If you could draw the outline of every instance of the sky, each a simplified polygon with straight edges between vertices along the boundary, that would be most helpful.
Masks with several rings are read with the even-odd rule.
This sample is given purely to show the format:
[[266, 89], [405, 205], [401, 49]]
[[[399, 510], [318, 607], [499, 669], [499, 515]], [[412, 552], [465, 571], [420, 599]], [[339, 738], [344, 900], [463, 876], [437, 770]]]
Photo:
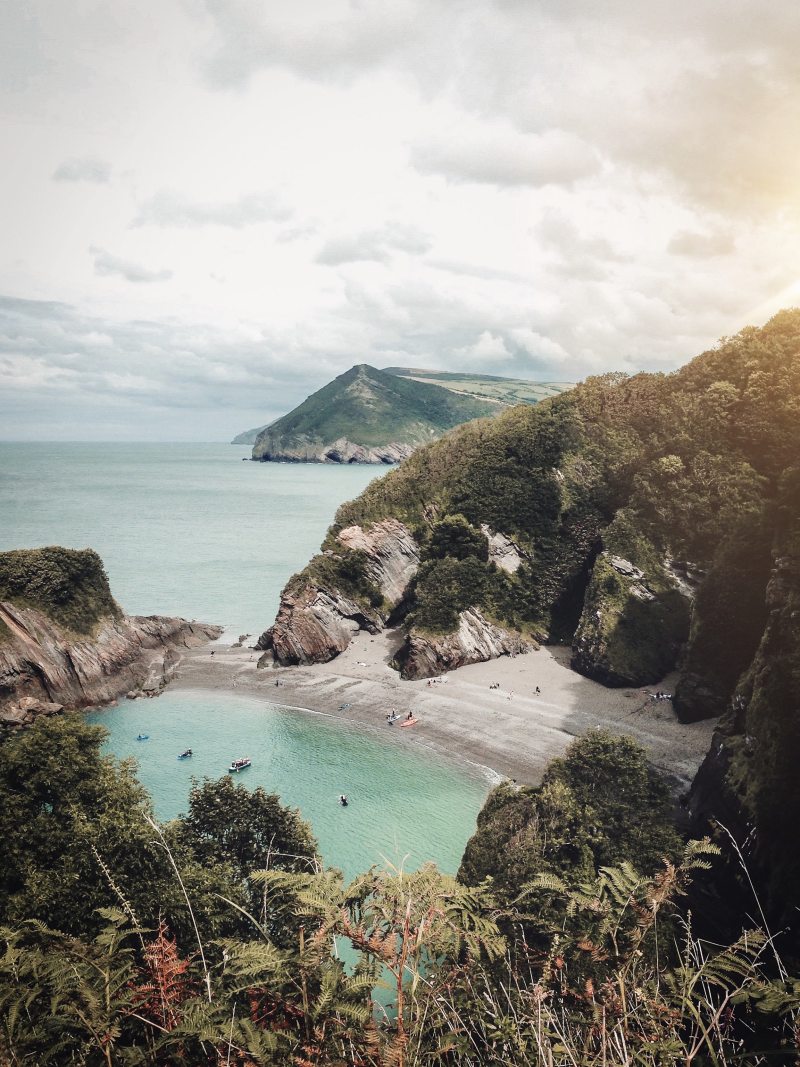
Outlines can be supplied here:
[[354, 363], [415, 366], [565, 382], [612, 370], [670, 371], [729, 334], [800, 301], [800, 6], [793, 0], [650, 0], [158, 0], [9, 0], [0, 6], [0, 438], [26, 440], [221, 440], [277, 417]]

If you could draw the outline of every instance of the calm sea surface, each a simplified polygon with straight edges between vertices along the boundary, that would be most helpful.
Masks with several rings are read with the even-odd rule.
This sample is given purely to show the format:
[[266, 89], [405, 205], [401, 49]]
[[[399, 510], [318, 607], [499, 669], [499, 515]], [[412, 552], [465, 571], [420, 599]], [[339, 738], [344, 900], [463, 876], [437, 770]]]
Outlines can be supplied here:
[[[257, 464], [242, 461], [249, 448], [222, 444], [0, 444], [0, 550], [56, 544], [95, 548], [104, 560], [114, 594], [126, 611], [135, 614], [174, 614], [224, 625], [228, 642], [242, 633], [258, 634], [273, 621], [282, 587], [318, 548], [339, 504], [357, 495], [382, 470], [361, 466]], [[260, 700], [225, 694], [168, 692], [156, 700], [127, 702], [89, 716], [110, 730], [108, 750], [121, 757], [133, 755], [161, 819], [184, 812], [191, 776], [219, 777], [235, 756], [250, 755], [254, 765], [236, 781], [274, 791], [311, 821], [326, 860], [352, 874], [384, 859], [411, 867], [432, 858], [445, 870], [454, 872], [489, 785], [484, 778], [405, 745], [313, 716], [281, 709]], [[176, 755], [188, 746], [196, 752], [191, 760], [177, 761]], [[352, 797], [347, 810], [336, 802], [341, 791]], [[151, 735], [146, 743], [134, 740], [140, 732]]]

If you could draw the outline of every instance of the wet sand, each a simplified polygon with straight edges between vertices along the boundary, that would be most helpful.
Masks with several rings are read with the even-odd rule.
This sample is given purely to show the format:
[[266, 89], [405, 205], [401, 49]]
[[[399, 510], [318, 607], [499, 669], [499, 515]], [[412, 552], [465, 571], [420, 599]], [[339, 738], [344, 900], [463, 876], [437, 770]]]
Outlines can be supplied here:
[[[462, 667], [443, 676], [443, 682], [404, 681], [388, 665], [399, 637], [393, 632], [372, 636], [361, 631], [343, 654], [326, 664], [298, 667], [256, 669], [260, 653], [250, 649], [216, 645], [212, 656], [208, 646], [186, 653], [173, 686], [180, 689], [231, 690], [288, 707], [318, 712], [392, 736], [393, 742], [425, 745], [449, 757], [474, 764], [526, 784], [538, 784], [549, 760], [562, 754], [573, 739], [597, 727], [631, 735], [646, 747], [653, 764], [673, 778], [678, 791], [688, 785], [708, 750], [716, 720], [686, 725], [678, 723], [669, 701], [653, 702], [649, 694], [655, 689], [673, 692], [674, 676], [646, 689], [608, 689], [569, 670], [569, 648], [547, 647], [531, 653]], [[407, 729], [385, 723], [390, 711], [404, 718], [412, 710], [419, 724]]]

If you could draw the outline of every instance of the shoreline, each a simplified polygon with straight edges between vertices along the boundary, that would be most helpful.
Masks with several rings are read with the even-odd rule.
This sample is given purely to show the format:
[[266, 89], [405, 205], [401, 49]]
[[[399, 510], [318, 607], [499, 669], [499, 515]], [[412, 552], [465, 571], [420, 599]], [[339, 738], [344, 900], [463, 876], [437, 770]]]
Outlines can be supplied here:
[[408, 740], [497, 781], [505, 777], [527, 785], [538, 785], [548, 762], [562, 754], [573, 739], [597, 727], [631, 735], [647, 749], [651, 762], [672, 780], [677, 793], [686, 790], [708, 751], [716, 719], [690, 724], [678, 723], [670, 702], [653, 702], [649, 695], [654, 688], [672, 692], [675, 674], [646, 689], [608, 689], [568, 668], [569, 648], [545, 645], [537, 651], [465, 666], [445, 674], [440, 682], [402, 680], [388, 665], [401, 636], [395, 630], [373, 636], [359, 631], [345, 652], [326, 664], [257, 669], [258, 651], [219, 644], [183, 653], [171, 690], [231, 691], [237, 695], [258, 697], [285, 709], [320, 715], [385, 734], [387, 712], [394, 711], [403, 718], [412, 710], [419, 721], [409, 730], [392, 727], [392, 741]]

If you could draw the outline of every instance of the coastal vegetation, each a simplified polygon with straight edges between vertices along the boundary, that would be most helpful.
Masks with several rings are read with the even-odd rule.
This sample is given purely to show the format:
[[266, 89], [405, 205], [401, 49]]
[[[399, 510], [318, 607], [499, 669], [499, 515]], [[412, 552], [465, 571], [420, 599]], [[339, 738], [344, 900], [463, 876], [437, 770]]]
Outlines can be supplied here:
[[[506, 814], [516, 792], [507, 786], [490, 797], [477, 837], [502, 830], [517, 859], [469, 846], [458, 880], [428, 865], [417, 871], [371, 869], [346, 885], [339, 872], [321, 866], [310, 830], [274, 796], [226, 781], [196, 783], [187, 816], [159, 826], [129, 764], [100, 755], [101, 731], [72, 717], [41, 722], [5, 742], [0, 785], [3, 839], [9, 851], [0, 898], [0, 1061], [7, 1063], [277, 1065], [361, 1065], [367, 1067], [530, 1065], [788, 1063], [796, 1059], [800, 982], [790, 976], [766, 933], [749, 927], [726, 948], [697, 939], [682, 904], [692, 881], [704, 878], [719, 849], [704, 840], [681, 843], [665, 818], [666, 792], [629, 741], [600, 734], [580, 740], [550, 770], [540, 790], [517, 790], [522, 808], [537, 815], [522, 850]], [[35, 757], [43, 761], [41, 772], [26, 773]]]
[[[800, 851], [786, 845], [786, 821], [800, 816], [796, 774], [800, 759], [797, 694], [800, 690], [800, 532], [800, 310], [786, 310], [760, 328], [749, 327], [670, 374], [602, 375], [535, 406], [517, 406], [497, 417], [460, 426], [341, 507], [325, 542], [328, 590], [337, 588], [341, 529], [400, 520], [419, 546], [421, 564], [391, 616], [407, 628], [407, 649], [417, 650], [432, 635], [455, 635], [467, 608], [479, 608], [485, 618], [527, 635], [571, 643], [573, 668], [609, 686], [638, 686], [656, 683], [676, 665], [682, 671], [673, 698], [681, 721], [722, 715], [714, 743], [687, 801], [689, 818], [698, 831], [722, 821], [745, 856], [770, 921], [795, 928]], [[719, 895], [750, 890], [724, 833], [716, 832], [729, 853]], [[498, 565], [484, 545], [495, 532], [512, 541], [520, 563], [513, 571]], [[294, 591], [317, 587], [314, 562], [290, 583]], [[403, 667], [403, 648], [394, 661]]]
[[[89, 634], [102, 618], [119, 618], [122, 614], [111, 593], [102, 559], [91, 549], [76, 550], [53, 546], [44, 548], [0, 552], [0, 600], [41, 611], [56, 623], [77, 634]], [[0, 640], [9, 633], [0, 621]]]

